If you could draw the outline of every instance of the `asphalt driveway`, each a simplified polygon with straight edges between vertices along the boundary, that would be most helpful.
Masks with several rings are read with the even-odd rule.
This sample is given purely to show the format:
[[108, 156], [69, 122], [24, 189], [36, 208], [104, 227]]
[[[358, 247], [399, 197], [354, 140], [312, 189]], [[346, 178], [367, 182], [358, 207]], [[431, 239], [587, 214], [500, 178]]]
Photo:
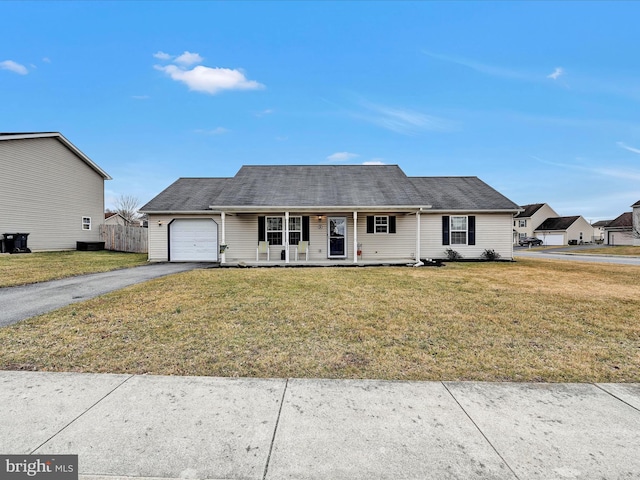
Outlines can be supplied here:
[[23, 286], [0, 288], [0, 327], [9, 325], [71, 304], [89, 299], [135, 284], [144, 282], [152, 279], [199, 268], [211, 268], [212, 264], [196, 263], [157, 263], [137, 267], [99, 273], [77, 276], [69, 278]]

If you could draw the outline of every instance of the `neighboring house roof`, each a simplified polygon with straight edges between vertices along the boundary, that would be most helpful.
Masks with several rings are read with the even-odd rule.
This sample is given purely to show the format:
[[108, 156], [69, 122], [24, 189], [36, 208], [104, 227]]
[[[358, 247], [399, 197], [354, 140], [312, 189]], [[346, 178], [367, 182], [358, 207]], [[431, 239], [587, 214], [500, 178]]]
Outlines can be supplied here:
[[638, 201], [631, 206], [632, 208], [639, 207], [640, 207], [640, 200]]
[[606, 226], [606, 229], [615, 229], [613, 228], [622, 229], [631, 228], [633, 225], [633, 212], [625, 212], [612, 221], [609, 225]]
[[546, 204], [543, 203], [540, 203], [536, 204], [531, 204], [522, 206], [520, 207], [524, 210], [518, 214], [515, 218], [527, 218], [531, 217], [541, 208]]
[[112, 178], [94, 162], [62, 135], [58, 132], [22, 132], [18, 133], [0, 133], [0, 141], [18, 140], [44, 138], [55, 138], [63, 144], [90, 167], [106, 180], [111, 180]]
[[565, 230], [569, 228], [574, 222], [580, 218], [580, 216], [570, 216], [566, 217], [554, 217], [548, 218], [539, 226], [534, 230], [539, 231], [556, 231]]
[[114, 216], [118, 216], [121, 218], [125, 221], [127, 221], [126, 218], [119, 213], [115, 212], [105, 212], [105, 220], [106, 220]]
[[603, 228], [609, 225], [613, 220], [602, 220], [592, 224], [593, 227], [598, 227]]
[[519, 207], [476, 177], [407, 177], [397, 165], [323, 165], [319, 166], [243, 166], [233, 178], [181, 178], [140, 209], [147, 212], [192, 211], [229, 208], [314, 207], [426, 208], [461, 210], [465, 209], [518, 211]]

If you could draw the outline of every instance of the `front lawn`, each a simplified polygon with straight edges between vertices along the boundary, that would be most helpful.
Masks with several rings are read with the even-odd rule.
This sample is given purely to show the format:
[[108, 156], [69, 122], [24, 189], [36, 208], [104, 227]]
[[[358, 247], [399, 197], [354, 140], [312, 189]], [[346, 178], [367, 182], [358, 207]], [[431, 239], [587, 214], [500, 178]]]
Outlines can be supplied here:
[[640, 382], [640, 267], [526, 259], [513, 263], [451, 263], [441, 268], [325, 268], [205, 269], [161, 278], [53, 312], [0, 330], [0, 368], [5, 369], [149, 374], [276, 377], [372, 378], [376, 379], [586, 382]]
[[147, 254], [140, 254], [113, 252], [104, 250], [95, 252], [85, 251], [73, 251], [47, 252], [24, 254], [0, 255], [0, 287], [15, 286], [52, 280], [90, 273], [95, 273], [142, 265], [147, 263]]
[[612, 255], [635, 256], [640, 256], [640, 246], [607, 246], [599, 248], [586, 250], [585, 251], [586, 254], [603, 254]]

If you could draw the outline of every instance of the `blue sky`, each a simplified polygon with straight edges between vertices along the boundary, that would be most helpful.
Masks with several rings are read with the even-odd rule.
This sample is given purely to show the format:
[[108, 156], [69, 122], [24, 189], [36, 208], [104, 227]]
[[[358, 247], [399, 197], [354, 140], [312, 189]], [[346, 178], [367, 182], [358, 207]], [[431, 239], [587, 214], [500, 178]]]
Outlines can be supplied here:
[[561, 215], [582, 215], [591, 221], [616, 217], [640, 198], [640, 63], [638, 59], [640, 2], [506, 2], [263, 1], [251, 2], [125, 2], [3, 2], [0, 35], [0, 132], [59, 131], [113, 177], [106, 185], [107, 207], [121, 194], [133, 194], [145, 203], [179, 177], [233, 176], [243, 164], [397, 164], [410, 176], [476, 175], [519, 204], [547, 202]]

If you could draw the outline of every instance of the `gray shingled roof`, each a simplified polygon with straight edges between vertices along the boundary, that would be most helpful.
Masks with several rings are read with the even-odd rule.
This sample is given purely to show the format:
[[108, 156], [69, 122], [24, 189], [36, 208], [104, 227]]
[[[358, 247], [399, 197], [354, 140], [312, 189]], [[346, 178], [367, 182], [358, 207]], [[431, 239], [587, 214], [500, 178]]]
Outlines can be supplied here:
[[625, 228], [633, 226], [633, 212], [625, 212], [612, 221], [606, 228]]
[[199, 211], [208, 210], [212, 202], [220, 193], [224, 187], [231, 179], [225, 178], [180, 178], [145, 205], [139, 210], [145, 212], [164, 212]]
[[528, 218], [533, 216], [538, 210], [544, 206], [544, 203], [540, 203], [538, 204], [532, 204], [521, 206], [521, 208], [525, 210], [516, 215], [516, 218]]
[[240, 207], [409, 207], [415, 208], [431, 206], [435, 209], [468, 210], [518, 210], [518, 206], [476, 177], [407, 177], [397, 165], [324, 165], [320, 166], [243, 166], [233, 178], [181, 178], [144, 206], [140, 211], [191, 211]]
[[534, 230], [538, 231], [542, 230], [553, 231], [559, 231], [568, 229], [574, 222], [580, 218], [579, 216], [568, 216], [566, 217], [552, 217], [548, 218], [539, 226]]
[[491, 187], [477, 177], [408, 177], [419, 192], [424, 202], [430, 205], [435, 210], [518, 210], [519, 206]]

